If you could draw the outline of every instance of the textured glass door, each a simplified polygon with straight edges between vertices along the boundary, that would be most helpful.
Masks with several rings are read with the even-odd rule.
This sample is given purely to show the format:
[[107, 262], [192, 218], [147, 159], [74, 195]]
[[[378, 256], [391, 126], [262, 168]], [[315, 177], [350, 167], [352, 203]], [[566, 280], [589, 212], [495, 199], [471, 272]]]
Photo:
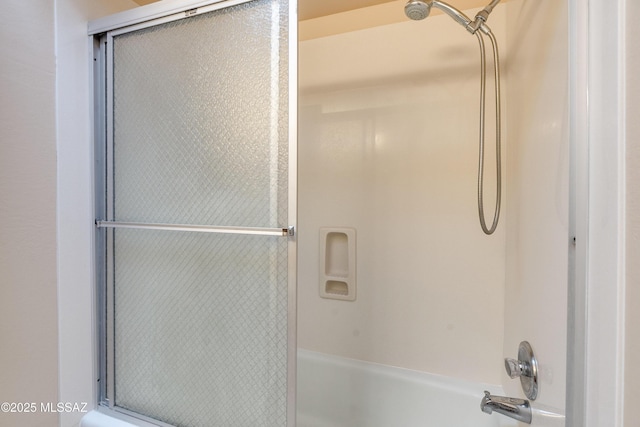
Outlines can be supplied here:
[[290, 6], [287, 0], [218, 2], [101, 34], [100, 52], [104, 53], [105, 107], [104, 143], [98, 143], [98, 220], [99, 282], [103, 316], [102, 403], [113, 410], [160, 424], [187, 426], [294, 426], [293, 392], [295, 359], [295, 243], [294, 239], [295, 201], [295, 158], [295, 113], [289, 89], [295, 82], [290, 61]]

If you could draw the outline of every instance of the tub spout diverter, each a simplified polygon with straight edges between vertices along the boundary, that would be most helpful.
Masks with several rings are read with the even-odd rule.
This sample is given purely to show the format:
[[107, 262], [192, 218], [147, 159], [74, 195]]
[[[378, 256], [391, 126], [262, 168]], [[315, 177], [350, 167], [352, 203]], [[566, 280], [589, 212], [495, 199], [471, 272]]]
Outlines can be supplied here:
[[485, 395], [482, 399], [481, 404], [481, 410], [489, 415], [494, 411], [524, 423], [531, 424], [532, 420], [532, 413], [530, 404], [528, 400], [522, 399], [491, 395], [489, 391], [484, 391]]

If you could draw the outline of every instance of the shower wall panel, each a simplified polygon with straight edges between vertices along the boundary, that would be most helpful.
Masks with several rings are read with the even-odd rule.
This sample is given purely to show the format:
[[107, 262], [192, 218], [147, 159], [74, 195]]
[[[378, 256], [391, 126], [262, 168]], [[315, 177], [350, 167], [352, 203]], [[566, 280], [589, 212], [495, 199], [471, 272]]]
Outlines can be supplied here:
[[[519, 342], [526, 339], [530, 342], [543, 369], [537, 405], [547, 405], [564, 413], [565, 402], [568, 257], [570, 238], [568, 229], [569, 215], [569, 120], [568, 97], [568, 19], [567, 2], [552, 0], [535, 1], [524, 0], [507, 2], [509, 67], [508, 72], [509, 85], [507, 119], [509, 128], [507, 218], [507, 266], [505, 304], [505, 322], [510, 327], [505, 330], [504, 357], [513, 357], [517, 352]], [[504, 375], [502, 381], [509, 396], [522, 396], [520, 384]]]
[[[477, 41], [448, 17], [441, 15], [422, 22], [405, 22], [305, 41], [300, 44], [299, 221], [299, 346], [310, 350], [477, 381], [499, 384], [502, 353], [505, 271], [505, 222], [492, 237], [485, 236], [479, 226], [476, 202], [478, 107], [480, 62]], [[318, 292], [319, 227], [354, 227], [357, 231], [357, 298], [353, 302], [322, 299]], [[486, 206], [492, 206], [495, 183], [493, 155], [487, 155]], [[500, 6], [491, 17], [492, 28], [504, 46], [504, 14]], [[487, 141], [494, 141], [489, 131]]]

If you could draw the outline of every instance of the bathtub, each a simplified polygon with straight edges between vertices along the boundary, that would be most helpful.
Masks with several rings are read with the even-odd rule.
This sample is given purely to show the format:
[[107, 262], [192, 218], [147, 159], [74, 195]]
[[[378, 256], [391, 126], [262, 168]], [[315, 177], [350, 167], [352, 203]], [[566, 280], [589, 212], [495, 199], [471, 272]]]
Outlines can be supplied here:
[[501, 386], [478, 383], [383, 365], [348, 359], [305, 350], [298, 349], [298, 380], [297, 427], [509, 427], [517, 425], [515, 421], [498, 414], [487, 415], [480, 410], [480, 403], [484, 390], [488, 390], [493, 394], [504, 395]]
[[[297, 416], [296, 427], [516, 427], [515, 421], [498, 414], [488, 415], [480, 411], [480, 403], [484, 390], [488, 390], [493, 394], [504, 395], [501, 386], [473, 382], [350, 359], [299, 349], [298, 353]], [[82, 418], [81, 427], [136, 427], [125, 421], [115, 419], [98, 411], [93, 411]], [[136, 425], [151, 425], [144, 422]]]

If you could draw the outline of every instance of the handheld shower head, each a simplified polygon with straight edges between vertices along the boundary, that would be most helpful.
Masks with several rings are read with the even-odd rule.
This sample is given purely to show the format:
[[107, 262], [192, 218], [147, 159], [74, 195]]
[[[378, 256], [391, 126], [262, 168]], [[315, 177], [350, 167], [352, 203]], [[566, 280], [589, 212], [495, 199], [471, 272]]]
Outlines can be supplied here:
[[404, 9], [407, 17], [413, 20], [422, 20], [428, 17], [430, 11], [433, 4], [433, 0], [409, 0], [406, 4]]
[[[437, 0], [409, 0], [405, 6], [405, 13], [407, 17], [413, 20], [421, 20], [427, 18], [432, 7], [436, 7], [444, 12], [456, 21], [469, 30], [469, 26], [472, 22], [466, 15], [454, 7], [444, 2]], [[497, 2], [498, 0], [493, 0]]]

